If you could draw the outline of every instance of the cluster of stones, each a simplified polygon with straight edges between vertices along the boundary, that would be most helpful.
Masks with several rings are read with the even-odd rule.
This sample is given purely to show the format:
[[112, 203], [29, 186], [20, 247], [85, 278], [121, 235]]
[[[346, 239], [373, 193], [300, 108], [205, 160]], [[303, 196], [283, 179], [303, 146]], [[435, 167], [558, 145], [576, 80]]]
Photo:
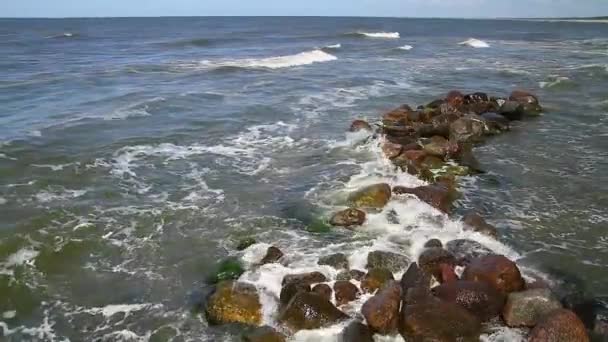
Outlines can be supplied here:
[[[529, 341], [540, 342], [563, 341], [589, 341], [585, 326], [575, 313], [563, 307], [560, 301], [549, 288], [537, 282], [526, 283], [517, 265], [505, 256], [497, 255], [476, 241], [461, 239], [444, 243], [435, 239], [428, 241], [417, 260], [411, 260], [404, 255], [385, 251], [373, 251], [368, 254], [366, 270], [351, 269], [346, 255], [340, 253], [321, 257], [318, 265], [328, 265], [341, 270], [334, 281], [319, 272], [286, 275], [282, 280], [277, 320], [281, 325], [281, 333], [269, 327], [258, 328], [244, 337], [245, 341], [285, 341], [283, 333], [290, 334], [306, 329], [316, 329], [350, 321], [340, 335], [340, 342], [373, 341], [373, 335], [401, 335], [408, 341], [479, 341], [485, 327], [498, 325], [529, 329]], [[447, 214], [455, 197], [457, 176], [479, 171], [470, 152], [472, 144], [480, 143], [483, 138], [509, 129], [511, 121], [538, 114], [541, 110], [538, 100], [534, 95], [521, 91], [514, 91], [508, 99], [491, 98], [481, 92], [467, 95], [452, 91], [445, 98], [415, 109], [404, 105], [384, 115], [377, 131], [386, 156], [395, 166], [428, 181], [429, 185], [413, 188], [375, 184], [352, 193], [349, 198], [349, 208], [333, 215], [330, 224], [350, 228], [363, 224], [366, 219], [366, 211], [382, 209], [393, 196], [412, 195]], [[207, 302], [206, 313], [209, 322], [213, 324], [240, 323], [258, 327], [262, 322], [261, 302], [255, 287], [231, 279], [219, 283]], [[465, 227], [493, 237], [497, 236], [496, 229], [473, 211], [462, 218]], [[260, 264], [284, 262], [284, 255], [277, 247], [269, 247]], [[344, 309], [352, 302], [360, 299], [363, 294], [370, 296], [362, 306], [360, 315], [349, 316]], [[350, 130], [373, 129], [366, 121], [356, 120]], [[404, 271], [400, 280], [394, 277]]]

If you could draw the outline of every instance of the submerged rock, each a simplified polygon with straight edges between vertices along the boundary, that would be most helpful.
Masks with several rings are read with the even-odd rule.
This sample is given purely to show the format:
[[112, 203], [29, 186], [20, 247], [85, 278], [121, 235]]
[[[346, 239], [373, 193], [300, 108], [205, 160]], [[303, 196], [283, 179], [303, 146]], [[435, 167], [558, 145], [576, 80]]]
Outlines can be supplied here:
[[368, 186], [353, 193], [349, 196], [348, 200], [350, 204], [357, 208], [374, 208], [381, 209], [387, 204], [391, 197], [391, 187], [387, 184], [377, 184]]
[[542, 112], [542, 108], [536, 96], [526, 91], [520, 90], [515, 90], [510, 94], [509, 100], [517, 102], [523, 106], [523, 110], [525, 115], [537, 115]]
[[465, 280], [486, 282], [491, 285], [504, 294], [520, 291], [524, 289], [525, 283], [516, 264], [507, 258], [501, 255], [487, 255], [472, 260], [470, 264], [466, 268], [463, 274], [463, 279]]
[[334, 284], [334, 294], [336, 302], [338, 306], [344, 305], [350, 302], [356, 300], [360, 296], [360, 292], [358, 288], [353, 284], [349, 281], [336, 281]]
[[350, 208], [345, 210], [338, 212], [333, 215], [330, 220], [330, 224], [334, 226], [348, 227], [361, 225], [365, 222], [366, 216], [365, 212], [359, 210]]
[[572, 311], [564, 309], [559, 309], [552, 312], [542, 319], [538, 324], [531, 332], [528, 341], [531, 342], [588, 342], [589, 338], [587, 332], [583, 323]]
[[261, 260], [261, 264], [277, 263], [283, 256], [283, 252], [279, 249], [276, 247], [272, 246], [267, 249], [267, 252], [263, 259]]
[[467, 239], [458, 239], [450, 241], [446, 244], [446, 249], [455, 256], [457, 264], [462, 266], [467, 265], [474, 259], [487, 255], [494, 254], [494, 252], [476, 241]]
[[332, 267], [336, 269], [347, 269], [349, 268], [349, 264], [348, 259], [345, 254], [341, 253], [335, 253], [337, 254], [333, 254], [322, 257], [320, 257], [318, 261], [318, 265], [327, 265]]
[[524, 115], [525, 111], [524, 105], [516, 101], [506, 101], [499, 107], [498, 114], [502, 115], [506, 118], [511, 121], [517, 121], [522, 120]]
[[377, 290], [381, 288], [388, 282], [394, 279], [393, 273], [389, 271], [391, 270], [380, 268], [371, 268], [361, 281], [361, 288], [364, 292], [369, 293], [373, 293]]
[[255, 287], [249, 284], [230, 281], [225, 281], [218, 284], [216, 290], [209, 298], [206, 308], [206, 313], [209, 323], [214, 324], [240, 323], [248, 325], [258, 325], [261, 321], [261, 304], [259, 300], [259, 296]]
[[510, 130], [510, 124], [508, 119], [504, 116], [500, 114], [494, 113], [485, 113], [480, 116], [485, 121], [486, 127], [486, 133], [492, 135], [500, 134], [502, 132]]
[[351, 125], [349, 129], [350, 132], [355, 132], [363, 130], [370, 131], [372, 131], [373, 130], [369, 123], [363, 120], [354, 120]]
[[398, 327], [400, 303], [401, 301], [401, 289], [399, 283], [391, 281], [375, 295], [366, 301], [362, 307], [361, 311], [372, 331], [376, 332], [383, 335], [390, 334], [396, 332]]
[[433, 288], [433, 294], [437, 297], [446, 302], [450, 302], [455, 303], [463, 307], [482, 321], [487, 321], [501, 314], [505, 301], [504, 295], [488, 284], [480, 282], [462, 281], [454, 281]]
[[338, 337], [338, 342], [374, 342], [373, 334], [367, 325], [357, 321], [355, 321], [350, 323], [347, 327], [345, 327]]
[[543, 318], [553, 311], [562, 307], [562, 305], [549, 289], [533, 289], [520, 292], [510, 293], [503, 311], [503, 317], [505, 322], [508, 326], [515, 327], [524, 326], [533, 327]]
[[454, 198], [449, 189], [442, 185], [436, 184], [424, 186], [414, 188], [410, 188], [399, 186], [395, 186], [393, 190], [396, 194], [412, 194], [416, 196], [421, 200], [434, 207], [446, 213], [451, 212], [451, 205], [454, 199]]
[[216, 265], [214, 271], [208, 278], [208, 282], [215, 284], [222, 281], [236, 279], [240, 277], [245, 271], [241, 261], [236, 258], [228, 258], [223, 260]]
[[283, 322], [286, 326], [295, 331], [306, 329], [318, 329], [332, 325], [349, 318], [346, 314], [339, 310], [330, 302], [318, 294], [307, 292], [298, 292], [291, 300], [280, 315], [279, 321]]
[[406, 268], [409, 264], [409, 260], [406, 256], [399, 254], [391, 252], [383, 251], [373, 251], [368, 254], [367, 263], [366, 268], [370, 269], [373, 268], [384, 268], [394, 273], [398, 272]]
[[493, 237], [497, 237], [498, 233], [497, 234], [497, 229], [493, 226], [487, 223], [483, 217], [476, 212], [470, 211], [464, 215], [463, 220], [464, 225], [466, 229], [472, 230]]
[[257, 328], [248, 334], [243, 335], [243, 342], [286, 342], [285, 337], [279, 333], [271, 327], [267, 326]]
[[236, 249], [239, 251], [242, 251], [246, 249], [257, 242], [256, 241], [254, 238], [248, 237], [250, 238], [245, 238], [241, 240], [237, 243]]

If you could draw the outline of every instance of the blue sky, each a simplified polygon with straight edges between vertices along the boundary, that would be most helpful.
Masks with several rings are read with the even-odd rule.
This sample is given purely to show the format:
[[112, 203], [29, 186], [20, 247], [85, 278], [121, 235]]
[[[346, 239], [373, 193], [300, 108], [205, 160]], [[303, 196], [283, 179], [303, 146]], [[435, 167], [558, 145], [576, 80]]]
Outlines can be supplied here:
[[411, 17], [542, 17], [565, 16], [608, 16], [608, 0], [299, 0], [295, 1], [283, 0], [0, 0], [0, 17], [32, 17], [117, 16], [179, 16], [183, 15], [202, 16], [231, 15], [304, 15], [339, 16], [388, 16]]

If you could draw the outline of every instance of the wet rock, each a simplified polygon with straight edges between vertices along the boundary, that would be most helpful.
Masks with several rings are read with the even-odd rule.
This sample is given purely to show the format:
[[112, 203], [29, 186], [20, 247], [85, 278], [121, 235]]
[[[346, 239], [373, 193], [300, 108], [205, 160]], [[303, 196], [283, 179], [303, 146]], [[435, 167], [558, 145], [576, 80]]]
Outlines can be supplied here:
[[450, 140], [455, 142], [462, 143], [474, 143], [482, 141], [484, 136], [485, 128], [485, 122], [479, 115], [469, 114], [464, 116], [453, 122], [450, 126]]
[[207, 278], [208, 282], [213, 284], [217, 283], [221, 281], [237, 279], [245, 272], [244, 268], [240, 260], [236, 258], [228, 258], [221, 261], [215, 266], [215, 270]]
[[400, 316], [399, 331], [406, 341], [441, 341], [478, 342], [480, 337], [481, 329], [481, 325], [477, 318], [469, 313], [465, 308], [453, 303], [430, 300], [405, 306]]
[[451, 212], [451, 205], [454, 199], [449, 189], [444, 186], [436, 184], [424, 186], [414, 188], [410, 188], [399, 186], [394, 186], [393, 191], [397, 194], [412, 194], [416, 196], [421, 200], [434, 207], [446, 213]]
[[351, 205], [358, 208], [374, 208], [381, 209], [387, 204], [391, 197], [391, 187], [387, 184], [377, 184], [368, 186], [353, 193], [349, 196], [348, 200]]
[[398, 327], [400, 303], [401, 299], [401, 289], [399, 283], [394, 281], [391, 281], [375, 295], [366, 301], [362, 307], [361, 311], [372, 331], [385, 335], [396, 332]]
[[475, 212], [472, 211], [465, 214], [463, 218], [463, 222], [466, 229], [472, 230], [493, 237], [497, 237], [497, 231], [495, 227], [487, 223], [482, 216]]
[[245, 238], [241, 240], [237, 243], [236, 249], [239, 251], [242, 251], [246, 249], [252, 245], [256, 243], [255, 239], [254, 239], [250, 237], [249, 238]]
[[485, 93], [479, 92], [475, 92], [477, 93], [468, 94], [463, 97], [463, 103], [467, 105], [477, 103], [481, 103], [488, 102], [489, 98], [487, 94]]
[[361, 288], [363, 292], [369, 293], [373, 293], [377, 290], [381, 288], [388, 282], [395, 279], [394, 278], [393, 274], [390, 270], [379, 268], [369, 269], [368, 272], [361, 281]]
[[368, 326], [360, 322], [355, 321], [350, 323], [347, 327], [345, 327], [338, 337], [338, 342], [374, 342], [373, 335], [371, 331]]
[[564, 309], [558, 309], [549, 314], [541, 320], [531, 332], [528, 341], [531, 342], [588, 342], [589, 338], [584, 325], [578, 317], [572, 311]]
[[405, 256], [400, 254], [384, 251], [373, 251], [368, 254], [367, 263], [366, 268], [370, 269], [375, 268], [384, 268], [394, 273], [398, 272], [406, 268], [409, 263], [409, 259]]
[[494, 254], [494, 252], [481, 244], [473, 240], [465, 239], [459, 239], [450, 241], [446, 245], [446, 249], [455, 256], [457, 264], [462, 266], [467, 265], [474, 259], [487, 255]]
[[279, 301], [281, 305], [281, 307], [286, 306], [289, 302], [297, 293], [302, 292], [310, 292], [311, 290], [310, 285], [308, 284], [297, 282], [289, 282], [291, 283], [284, 284], [281, 290], [280, 295]]
[[492, 135], [500, 134], [502, 132], [510, 130], [510, 124], [508, 119], [504, 116], [500, 114], [494, 113], [485, 113], [480, 116], [485, 121], [486, 127], [486, 133]]
[[387, 158], [392, 159], [400, 155], [404, 147], [400, 144], [393, 143], [389, 141], [386, 141], [382, 146], [382, 150], [384, 154]]
[[243, 342], [286, 342], [285, 337], [279, 333], [271, 327], [267, 326], [257, 328], [248, 334], [243, 335]]
[[362, 281], [366, 274], [365, 272], [358, 270], [344, 270], [346, 271], [339, 272], [336, 277], [336, 280], [341, 281], [341, 280], [346, 281], [353, 280]]
[[334, 284], [334, 294], [336, 302], [338, 306], [344, 305], [350, 302], [356, 300], [360, 296], [360, 292], [358, 288], [353, 284], [349, 281], [336, 281]]
[[230, 281], [225, 281], [218, 284], [216, 290], [209, 298], [206, 308], [206, 313], [209, 323], [214, 324], [240, 323], [248, 325], [258, 325], [261, 321], [261, 306], [256, 288], [249, 284]]
[[349, 129], [350, 132], [355, 132], [363, 130], [370, 131], [372, 131], [373, 130], [369, 123], [363, 120], [354, 120], [351, 125]]
[[426, 144], [423, 145], [423, 150], [429, 155], [435, 156], [443, 158], [447, 155], [450, 149], [450, 142], [442, 136], [432, 136]]
[[442, 168], [444, 165], [444, 160], [436, 156], [434, 156], [426, 155], [420, 164], [420, 168], [426, 170], [436, 170]]
[[551, 312], [562, 307], [559, 301], [549, 289], [534, 289], [521, 292], [516, 292], [510, 293], [503, 311], [503, 317], [505, 322], [508, 326], [515, 327], [525, 326], [532, 327], [536, 325], [540, 320]]
[[446, 283], [433, 288], [433, 294], [437, 297], [446, 302], [455, 303], [463, 307], [482, 321], [487, 321], [495, 317], [499, 316], [503, 308], [505, 301], [505, 296], [488, 284], [482, 282], [460, 281], [453, 281], [455, 282]]
[[332, 295], [332, 290], [330, 286], [326, 284], [317, 284], [312, 288], [312, 292], [318, 294], [322, 297], [329, 301], [331, 301]]
[[525, 115], [537, 115], [542, 112], [542, 108], [539, 103], [538, 98], [534, 95], [526, 91], [520, 90], [515, 90], [510, 94], [509, 100], [517, 102], [523, 106], [523, 110]]
[[464, 103], [464, 95], [459, 91], [454, 90], [452, 91], [451, 91], [447, 94], [446, 99], [447, 103], [456, 108], [457, 108], [461, 107]]
[[499, 109], [498, 114], [502, 115], [506, 118], [511, 121], [522, 120], [524, 115], [525, 111], [524, 105], [516, 101], [505, 101]]
[[390, 111], [383, 115], [382, 122], [385, 127], [390, 127], [409, 126], [410, 122], [409, 116], [412, 111], [411, 107], [405, 105]]
[[404, 302], [404, 306], [425, 300], [430, 296], [431, 292], [430, 288], [431, 280], [431, 275], [425, 272], [419, 268], [417, 263], [412, 263], [408, 269], [403, 275], [400, 282], [402, 296]]
[[441, 114], [436, 116], [431, 119], [429, 124], [419, 126], [416, 131], [418, 136], [423, 137], [441, 136], [445, 138], [449, 138], [450, 134], [450, 125], [458, 119], [461, 115], [458, 110], [454, 108], [447, 104], [443, 104], [440, 108]]
[[501, 255], [488, 255], [471, 260], [470, 264], [466, 268], [463, 274], [463, 279], [465, 280], [486, 282], [491, 285], [504, 294], [523, 290], [525, 283], [516, 264], [507, 258]]
[[336, 253], [319, 258], [318, 263], [320, 265], [327, 265], [332, 267], [336, 269], [347, 269], [349, 268], [349, 264], [348, 259], [343, 253]]
[[424, 245], [425, 248], [430, 248], [434, 247], [441, 248], [443, 247], [442, 242], [438, 239], [429, 239]]
[[365, 212], [359, 210], [350, 208], [345, 210], [338, 212], [333, 215], [330, 220], [330, 224], [334, 226], [346, 227], [357, 226], [361, 225], [365, 222], [366, 216]]
[[311, 284], [326, 282], [327, 280], [326, 276], [319, 272], [308, 272], [310, 273], [305, 273], [288, 275], [283, 278], [282, 285], [290, 283], [295, 282], [308, 285], [313, 285]]
[[433, 247], [424, 250], [420, 255], [418, 260], [418, 264], [421, 269], [425, 272], [433, 276], [437, 281], [442, 282], [448, 279], [443, 279], [445, 274], [442, 265], [445, 265], [452, 268], [456, 265], [456, 260], [453, 254], [443, 248]]
[[306, 329], [317, 329], [335, 324], [341, 321], [350, 318], [345, 314], [339, 310], [330, 302], [318, 294], [307, 292], [298, 292], [291, 300], [280, 314], [279, 321], [283, 323], [288, 327], [294, 331]]
[[267, 252], [263, 259], [261, 260], [261, 264], [277, 263], [283, 256], [283, 254], [281, 250], [276, 247], [272, 246], [267, 249]]

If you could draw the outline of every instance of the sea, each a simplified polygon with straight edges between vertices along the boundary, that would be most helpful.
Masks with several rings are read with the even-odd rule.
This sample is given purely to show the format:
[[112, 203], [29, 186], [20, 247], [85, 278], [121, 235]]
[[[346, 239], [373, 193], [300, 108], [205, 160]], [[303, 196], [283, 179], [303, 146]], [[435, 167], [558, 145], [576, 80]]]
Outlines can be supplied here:
[[[247, 271], [239, 278], [259, 288], [265, 325], [275, 326], [280, 281], [285, 274], [319, 270], [332, 279], [338, 270], [316, 264], [319, 257], [333, 253], [346, 253], [353, 268], [364, 269], [367, 252], [380, 249], [405, 254], [414, 260], [428, 239], [470, 238], [517, 262], [525, 276], [575, 290], [605, 305], [608, 299], [608, 23], [567, 21], [296, 17], [170, 17], [164, 18], [0, 19], [0, 323], [2, 341], [240, 341], [242, 326], [210, 326], [201, 312], [201, 304], [212, 289], [208, 279], [220, 261], [230, 257], [240, 259]], [[364, 133], [346, 133], [354, 118], [377, 124], [382, 113], [406, 103], [417, 107], [455, 90], [505, 96], [515, 89], [526, 89], [538, 95], [545, 111], [541, 116], [514, 123], [511, 132], [488, 139], [474, 151], [484, 173], [459, 179], [460, 197], [450, 217], [413, 198], [394, 198], [382, 212], [369, 214], [366, 224], [356, 229], [310, 229], [344, 207], [346, 194], [363, 186], [381, 182], [412, 187], [424, 182], [394, 169], [382, 155], [379, 141]], [[471, 208], [480, 212], [500, 231], [498, 240], [462, 229], [461, 215]], [[336, 341], [341, 325], [295, 334], [290, 341]], [[488, 328], [483, 341], [524, 341], [527, 333], [521, 329]], [[271, 244], [284, 251], [288, 264], [256, 265]], [[258, 243], [239, 253], [235, 247], [243, 237], [253, 237]], [[354, 317], [365, 297], [347, 310]], [[397, 337], [378, 337], [378, 341], [403, 341]]]

